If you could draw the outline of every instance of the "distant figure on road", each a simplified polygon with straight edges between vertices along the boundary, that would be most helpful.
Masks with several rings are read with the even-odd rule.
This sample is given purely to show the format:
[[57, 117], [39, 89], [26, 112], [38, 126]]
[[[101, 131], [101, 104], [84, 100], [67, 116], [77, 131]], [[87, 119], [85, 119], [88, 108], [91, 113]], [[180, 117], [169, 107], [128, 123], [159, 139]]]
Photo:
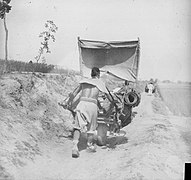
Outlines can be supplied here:
[[145, 87], [145, 93], [146, 91], [149, 95], [153, 95], [151, 94], [155, 93], [155, 89], [156, 89], [155, 85], [152, 79], [151, 79], [147, 85]]

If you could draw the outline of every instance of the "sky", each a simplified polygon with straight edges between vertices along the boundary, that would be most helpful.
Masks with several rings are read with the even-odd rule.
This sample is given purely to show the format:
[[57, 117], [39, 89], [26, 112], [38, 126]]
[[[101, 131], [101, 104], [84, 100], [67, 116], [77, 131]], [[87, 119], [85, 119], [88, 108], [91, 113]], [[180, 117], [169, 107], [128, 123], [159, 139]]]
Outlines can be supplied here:
[[[9, 31], [9, 39], [8, 44], [9, 54], [8, 58], [21, 61], [29, 62], [30, 60], [35, 61], [34, 58], [38, 53], [41, 41], [38, 35], [45, 30], [44, 25], [47, 20], [53, 20], [59, 30], [55, 33], [56, 43], [50, 43], [50, 47], [51, 53], [45, 55], [48, 64], [53, 64], [72, 69], [79, 70], [79, 55], [77, 43], [77, 37], [84, 39], [106, 41], [118, 41], [135, 40], [140, 39], [140, 47], [141, 49], [139, 73], [139, 79], [148, 80], [151, 78], [162, 80], [180, 81], [191, 81], [191, 72], [190, 70], [191, 64], [191, 2], [190, 0], [11, 0], [12, 9], [7, 16], [7, 24]], [[0, 58], [4, 59], [4, 46], [5, 34], [2, 20], [0, 20]]]

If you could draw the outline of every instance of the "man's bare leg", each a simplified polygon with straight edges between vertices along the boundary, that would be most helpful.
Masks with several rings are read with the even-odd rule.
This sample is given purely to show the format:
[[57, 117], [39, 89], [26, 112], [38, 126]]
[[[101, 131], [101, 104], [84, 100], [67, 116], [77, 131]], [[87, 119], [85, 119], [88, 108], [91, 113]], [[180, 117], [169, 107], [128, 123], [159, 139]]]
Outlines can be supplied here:
[[87, 146], [88, 150], [90, 150], [91, 152], [95, 152], [96, 151], [96, 147], [97, 135], [96, 134], [91, 132], [90, 134], [88, 131], [87, 136], [88, 136], [87, 139], [87, 144], [88, 148]]
[[79, 157], [79, 155], [78, 144], [80, 136], [80, 130], [76, 129], [74, 130], [73, 139], [73, 144], [72, 153], [72, 157], [75, 158]]

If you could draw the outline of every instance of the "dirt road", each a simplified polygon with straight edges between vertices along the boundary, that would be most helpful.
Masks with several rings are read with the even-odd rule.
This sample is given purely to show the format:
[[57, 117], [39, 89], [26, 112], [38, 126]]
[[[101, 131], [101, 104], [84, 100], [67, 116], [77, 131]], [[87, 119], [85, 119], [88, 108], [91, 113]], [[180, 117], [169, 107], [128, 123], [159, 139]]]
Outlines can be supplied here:
[[[191, 124], [187, 124], [189, 119], [177, 117], [168, 114], [164, 115], [157, 113], [161, 109], [154, 109], [153, 104], [154, 96], [149, 96], [143, 93], [142, 96], [142, 100], [138, 108], [134, 108], [134, 112], [135, 116], [131, 124], [124, 128], [121, 136], [114, 136], [109, 138], [107, 146], [101, 147], [97, 147], [97, 152], [93, 153], [87, 152], [83, 142], [81, 142], [80, 150], [80, 158], [74, 160], [71, 156], [71, 140], [63, 137], [62, 136], [58, 142], [51, 142], [41, 145], [41, 149], [43, 149], [42, 156], [38, 156], [34, 161], [29, 163], [25, 167], [14, 169], [10, 169], [13, 173], [16, 180], [78, 180], [94, 180], [135, 179], [183, 179], [183, 175], [184, 163], [190, 161], [189, 148], [189, 137], [188, 128]], [[159, 99], [157, 103], [161, 103]]]

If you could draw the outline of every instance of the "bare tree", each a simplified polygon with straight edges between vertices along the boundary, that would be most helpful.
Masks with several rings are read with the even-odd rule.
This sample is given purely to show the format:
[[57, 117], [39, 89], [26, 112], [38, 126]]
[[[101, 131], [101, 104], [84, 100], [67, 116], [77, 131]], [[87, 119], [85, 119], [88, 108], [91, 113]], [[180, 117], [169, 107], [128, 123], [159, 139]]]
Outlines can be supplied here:
[[9, 13], [10, 9], [11, 11], [11, 6], [8, 4], [12, 1], [10, 0], [0, 0], [0, 18], [3, 19], [4, 23], [4, 27], [6, 36], [5, 41], [5, 60], [4, 71], [6, 71], [6, 66], [8, 58], [8, 30], [6, 22], [6, 13]]
[[54, 43], [55, 41], [55, 37], [54, 35], [58, 29], [58, 28], [54, 23], [53, 21], [47, 20], [47, 23], [46, 21], [45, 26], [46, 30], [40, 33], [39, 37], [42, 38], [41, 46], [40, 46], [38, 54], [35, 58], [37, 62], [38, 63], [41, 58], [41, 57], [45, 50], [47, 54], [48, 53], [52, 53], [51, 52], [49, 48], [49, 42], [51, 39]]

